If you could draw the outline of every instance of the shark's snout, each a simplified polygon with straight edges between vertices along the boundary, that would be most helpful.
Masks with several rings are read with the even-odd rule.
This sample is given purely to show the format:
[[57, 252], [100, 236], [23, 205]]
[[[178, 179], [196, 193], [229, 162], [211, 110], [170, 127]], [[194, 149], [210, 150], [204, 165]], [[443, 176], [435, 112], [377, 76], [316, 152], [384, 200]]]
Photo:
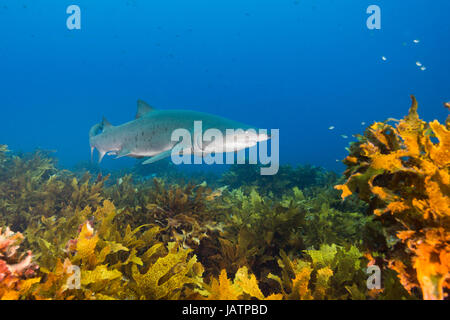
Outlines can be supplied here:
[[99, 134], [103, 131], [103, 128], [102, 123], [98, 123], [91, 127], [91, 128], [89, 132], [89, 137], [91, 138]]

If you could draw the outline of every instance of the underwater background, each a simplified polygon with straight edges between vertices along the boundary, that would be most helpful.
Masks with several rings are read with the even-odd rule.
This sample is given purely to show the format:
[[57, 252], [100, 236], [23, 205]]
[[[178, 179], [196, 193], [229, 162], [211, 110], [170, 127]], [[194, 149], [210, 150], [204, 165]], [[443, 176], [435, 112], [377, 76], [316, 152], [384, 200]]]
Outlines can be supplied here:
[[[43, 1], [0, 0], [0, 293], [2, 299], [442, 299], [447, 299], [450, 286], [450, 144], [448, 112], [450, 97], [450, 27], [447, 14], [450, 7], [448, 0], [381, 1], [332, 0], [162, 1], [125, 0], [101, 1]], [[89, 129], [105, 116], [114, 126], [134, 119], [137, 98], [159, 109], [186, 109], [207, 112], [259, 127], [280, 130], [280, 171], [274, 176], [260, 176], [258, 165], [176, 166], [165, 160], [144, 167], [136, 159], [106, 157], [100, 165], [90, 162]], [[68, 30], [66, 7], [76, 4], [81, 8], [81, 30]], [[368, 6], [377, 5], [381, 10], [381, 29], [368, 29]], [[381, 285], [367, 286], [368, 268], [375, 265], [381, 273]], [[74, 270], [81, 270], [79, 283], [73, 279]]]
[[[363, 128], [360, 123], [403, 116], [410, 94], [415, 94], [425, 107], [420, 111], [425, 120], [440, 119], [446, 115], [441, 103], [450, 99], [447, 79], [450, 66], [448, 57], [450, 29], [446, 15], [450, 7], [449, 1], [375, 1], [241, 1], [77, 1], [82, 13], [81, 30], [67, 30], [65, 10], [72, 2], [36, 1], [2, 1], [0, 5], [0, 27], [2, 44], [0, 48], [2, 119], [0, 135], [15, 150], [32, 150], [37, 147], [54, 150], [62, 166], [71, 166], [90, 157], [87, 134], [91, 126], [106, 116], [112, 124], [121, 124], [134, 118], [136, 99], [142, 99], [159, 109], [189, 109], [212, 113], [263, 128], [280, 128], [280, 162], [285, 163], [309, 163], [340, 171], [344, 168], [335, 162], [345, 157], [348, 140], [341, 137], [359, 133]], [[382, 10], [381, 30], [368, 30], [366, 8], [376, 3]], [[126, 167], [131, 164], [126, 160], [114, 161], [106, 159], [104, 166]], [[415, 64], [421, 62], [427, 69], [423, 71]]]

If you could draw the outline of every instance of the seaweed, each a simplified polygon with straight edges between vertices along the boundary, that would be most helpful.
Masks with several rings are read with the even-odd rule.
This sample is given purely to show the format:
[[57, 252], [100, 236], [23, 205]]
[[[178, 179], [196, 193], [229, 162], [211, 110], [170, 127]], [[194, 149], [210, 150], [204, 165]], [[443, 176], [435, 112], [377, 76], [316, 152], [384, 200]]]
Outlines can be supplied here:
[[416, 288], [421, 288], [423, 299], [445, 299], [450, 288], [450, 164], [450, 135], [448, 123], [444, 126], [436, 120], [427, 123], [419, 118], [417, 111], [418, 105], [416, 100], [412, 95], [412, 105], [407, 116], [393, 126], [387, 122], [374, 122], [350, 149], [350, 154], [343, 162], [348, 166], [345, 174], [348, 179], [344, 184], [336, 186], [342, 193], [343, 198], [355, 193], [370, 206], [371, 210], [383, 227], [379, 232], [385, 237], [383, 252], [391, 268], [397, 271], [404, 288], [411, 292]]
[[264, 295], [259, 287], [258, 282], [255, 275], [248, 273], [247, 267], [243, 266], [237, 270], [233, 282], [228, 277], [225, 269], [222, 270], [218, 279], [214, 278], [211, 281], [210, 285], [204, 285], [204, 294], [206, 294], [208, 300], [248, 300], [254, 298], [261, 300], [279, 300], [282, 298], [281, 294], [273, 294], [266, 296]]
[[204, 183], [196, 185], [191, 183], [183, 185], [172, 184], [168, 186], [162, 179], [154, 178], [151, 184], [147, 182], [141, 185], [134, 185], [131, 174], [119, 179], [117, 184], [105, 190], [105, 196], [111, 199], [124, 209], [122, 218], [133, 225], [152, 223], [164, 227], [160, 237], [166, 243], [173, 241], [181, 242], [185, 248], [198, 247], [202, 239], [222, 228], [217, 221], [219, 206], [215, 201], [222, 193], [221, 189], [213, 190]]
[[314, 197], [307, 197], [299, 188], [294, 187], [280, 198], [259, 195], [255, 188], [246, 193], [241, 188], [225, 193], [221, 200], [227, 205], [228, 214], [224, 216], [224, 230], [218, 244], [220, 250], [210, 257], [216, 267], [215, 274], [223, 267], [232, 274], [240, 267], [247, 265], [257, 276], [261, 277], [278, 269], [277, 257], [282, 249], [290, 255], [312, 247], [318, 247], [322, 244], [360, 244], [366, 225], [371, 224], [371, 219], [358, 212], [342, 212], [331, 207], [330, 198], [323, 201]]
[[65, 210], [80, 210], [87, 205], [96, 206], [102, 201], [101, 192], [105, 179], [101, 179], [94, 183], [90, 183], [90, 175], [86, 172], [81, 179], [77, 179], [71, 172], [64, 170], [57, 170], [55, 161], [44, 152], [38, 151], [32, 154], [27, 154], [22, 158], [16, 155], [6, 155], [2, 153], [2, 164], [0, 168], [0, 226], [8, 226], [18, 231], [24, 231], [27, 225], [44, 217], [63, 216]]
[[[375, 289], [369, 290], [366, 284], [367, 278], [366, 270], [367, 260], [362, 252], [356, 247], [352, 245], [347, 248], [340, 246], [324, 244], [317, 250], [304, 250], [304, 256], [301, 258], [293, 259], [289, 258], [287, 254], [282, 250], [278, 262], [282, 270], [281, 277], [270, 273], [267, 277], [277, 282], [280, 287], [284, 299], [291, 300], [321, 300], [350, 299], [354, 300], [377, 299], [386, 299], [385, 290]], [[402, 286], [397, 282], [392, 283], [392, 274], [384, 274], [383, 283], [390, 283], [389, 294], [395, 291], [396, 295], [390, 295], [389, 298], [394, 299], [409, 298], [408, 293], [397, 289]]]
[[36, 283], [40, 281], [40, 277], [36, 277], [36, 271], [39, 267], [31, 260], [33, 259], [31, 251], [21, 252], [20, 247], [23, 237], [21, 233], [15, 233], [8, 228], [4, 231], [0, 227], [0, 300], [14, 300], [26, 297], [29, 295], [30, 288]]
[[223, 174], [220, 180], [221, 183], [228, 186], [233, 189], [241, 187], [255, 187], [258, 192], [262, 194], [267, 194], [272, 193], [280, 197], [286, 191], [296, 186], [301, 189], [313, 186], [324, 185], [335, 180], [336, 176], [332, 173], [326, 171], [322, 168], [309, 165], [299, 165], [294, 168], [289, 165], [281, 165], [276, 175], [261, 175], [260, 172], [261, 165], [254, 165], [246, 164], [240, 165], [236, 164], [231, 166], [229, 170]]
[[[42, 282], [36, 287], [34, 292], [35, 298], [42, 299], [46, 298], [69, 299], [122, 299], [126, 298], [141, 299], [177, 299], [188, 284], [194, 284], [201, 280], [202, 266], [196, 262], [195, 256], [188, 257], [192, 250], [184, 249], [173, 242], [168, 244], [166, 249], [164, 244], [155, 239], [160, 231], [160, 227], [144, 225], [132, 230], [129, 225], [123, 229], [116, 226], [113, 222], [118, 213], [114, 205], [106, 199], [102, 206], [93, 211], [88, 207], [84, 209], [90, 215], [94, 218], [88, 220], [81, 225], [74, 239], [70, 239], [65, 246], [64, 263], [59, 257], [53, 269], [41, 269], [45, 275]], [[79, 288], [73, 288], [69, 286], [74, 265], [80, 270]], [[143, 274], [138, 268], [143, 268]]]
[[[344, 183], [345, 179], [323, 169], [310, 166], [282, 166], [277, 177], [260, 177], [257, 166], [233, 166], [218, 179], [216, 174], [196, 175], [170, 169], [165, 175], [163, 166], [144, 172], [133, 169], [102, 173], [97, 166], [81, 164], [73, 171], [57, 169], [56, 160], [47, 152], [39, 151], [29, 154], [14, 154], [4, 145], [0, 145], [0, 228], [9, 226], [22, 234], [7, 232], [6, 239], [15, 238], [12, 248], [27, 248], [9, 260], [1, 257], [9, 266], [24, 262], [29, 266], [29, 273], [0, 276], [0, 292], [7, 299], [404, 299], [421, 298], [414, 289], [408, 291], [400, 283], [417, 276], [406, 250], [435, 250], [436, 242], [441, 249], [446, 247], [446, 227], [427, 229], [427, 240], [420, 247], [408, 249], [409, 233], [396, 235], [403, 225], [386, 213], [372, 214], [376, 208], [383, 210], [383, 202], [370, 194], [360, 200], [357, 193], [365, 187], [361, 184], [346, 201], [341, 200], [340, 191], [333, 188], [336, 183]], [[383, 290], [369, 290], [365, 287], [366, 266], [376, 264], [382, 268]], [[394, 260], [389, 250], [396, 252], [401, 259]], [[425, 205], [427, 199], [422, 197], [416, 205]], [[435, 211], [429, 211], [427, 220], [433, 217]], [[376, 187], [380, 187], [381, 177], [377, 177]], [[418, 266], [422, 260], [414, 260]]]

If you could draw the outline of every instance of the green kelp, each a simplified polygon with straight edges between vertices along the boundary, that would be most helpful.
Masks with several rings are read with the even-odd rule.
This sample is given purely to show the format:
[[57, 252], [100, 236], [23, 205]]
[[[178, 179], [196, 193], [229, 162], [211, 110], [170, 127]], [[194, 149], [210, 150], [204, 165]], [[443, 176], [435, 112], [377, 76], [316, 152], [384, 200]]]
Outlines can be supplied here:
[[325, 299], [329, 300], [342, 299], [362, 300], [369, 299], [390, 299], [410, 298], [407, 292], [401, 288], [398, 279], [391, 273], [382, 273], [382, 282], [386, 284], [385, 289], [377, 289], [369, 290], [367, 286], [367, 276], [366, 269], [368, 265], [367, 260], [359, 249], [352, 245], [347, 248], [339, 246], [323, 244], [318, 250], [310, 249], [305, 251], [302, 259], [291, 259], [282, 250], [278, 263], [282, 270], [281, 277], [270, 273], [268, 277], [276, 281], [280, 286], [284, 299], [295, 300], [299, 300]]
[[[79, 299], [163, 299], [186, 298], [188, 294], [192, 294], [197, 282], [201, 283], [202, 267], [196, 260], [195, 255], [191, 255], [192, 250], [184, 249], [173, 242], [166, 245], [156, 240], [161, 228], [157, 226], [143, 225], [133, 230], [129, 225], [123, 228], [118, 226], [113, 223], [115, 217], [120, 214], [109, 200], [105, 200], [102, 206], [93, 212], [88, 206], [85, 210], [84, 215], [93, 217], [81, 225], [74, 238], [69, 240], [65, 247], [65, 255], [61, 255], [61, 259], [57, 261], [54, 268], [41, 270], [45, 275], [40, 284], [36, 286], [34, 294], [36, 298]], [[77, 287], [75, 282], [71, 288], [69, 279], [75, 266], [79, 269], [81, 278]], [[64, 262], [61, 261], [64, 256]]]
[[255, 187], [257, 191], [263, 194], [271, 192], [279, 197], [286, 191], [296, 186], [301, 189], [312, 186], [323, 185], [331, 183], [336, 179], [336, 175], [332, 172], [328, 172], [321, 168], [309, 165], [300, 165], [295, 168], [289, 165], [281, 165], [276, 175], [261, 175], [260, 172], [261, 165], [242, 164], [242, 165], [235, 164], [230, 167], [229, 171], [225, 172], [220, 180], [222, 184], [230, 186], [230, 188], [249, 187]]
[[[354, 212], [342, 212], [332, 207], [331, 198], [325, 201], [317, 200], [312, 197], [307, 197], [299, 188], [295, 187], [279, 198], [269, 195], [260, 195], [255, 188], [245, 192], [240, 188], [224, 193], [222, 200], [227, 208], [228, 215], [224, 215], [224, 231], [219, 239], [221, 250], [210, 258], [218, 269], [226, 268], [230, 273], [245, 265], [258, 275], [265, 275], [278, 268], [276, 260], [281, 250], [290, 253], [296, 253], [302, 250], [322, 244], [329, 244], [336, 243], [341, 244], [352, 243], [356, 244], [360, 242], [364, 228], [371, 220], [360, 213]], [[338, 199], [337, 192], [334, 199]]]

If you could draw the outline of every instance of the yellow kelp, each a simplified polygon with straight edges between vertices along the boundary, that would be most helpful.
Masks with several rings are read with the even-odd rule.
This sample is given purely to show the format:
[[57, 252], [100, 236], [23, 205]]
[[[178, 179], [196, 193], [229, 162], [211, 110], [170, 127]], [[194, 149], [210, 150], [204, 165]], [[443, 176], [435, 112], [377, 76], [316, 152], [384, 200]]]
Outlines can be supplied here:
[[[404, 287], [410, 291], [415, 287], [420, 286], [424, 299], [441, 299], [445, 297], [444, 289], [450, 289], [450, 132], [449, 122], [444, 126], [436, 120], [428, 123], [420, 119], [417, 113], [418, 105], [416, 99], [412, 97], [413, 102], [408, 114], [404, 119], [397, 121], [395, 127], [387, 122], [376, 122], [365, 131], [364, 136], [358, 136], [359, 141], [350, 147], [350, 154], [343, 162], [348, 166], [345, 174], [348, 178], [346, 183], [335, 188], [343, 191], [342, 195], [343, 199], [355, 192], [360, 198], [368, 203], [383, 225], [388, 237], [392, 237], [388, 257], [390, 267], [397, 271]], [[400, 239], [404, 246], [397, 245]]]

